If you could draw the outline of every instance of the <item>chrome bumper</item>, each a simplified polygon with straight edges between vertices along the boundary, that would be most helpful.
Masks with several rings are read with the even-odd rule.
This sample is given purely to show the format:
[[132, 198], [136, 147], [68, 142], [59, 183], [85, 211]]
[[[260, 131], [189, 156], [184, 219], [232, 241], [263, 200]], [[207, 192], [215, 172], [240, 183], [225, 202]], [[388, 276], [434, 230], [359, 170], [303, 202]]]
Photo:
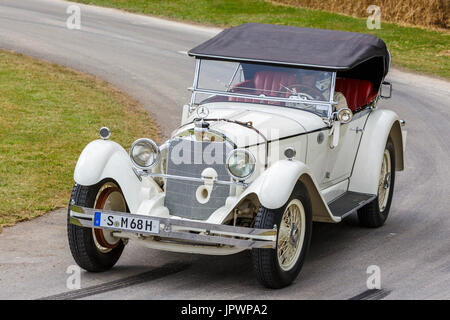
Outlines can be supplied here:
[[188, 220], [172, 218], [165, 218], [143, 215], [138, 215], [126, 213], [82, 207], [74, 205], [70, 205], [70, 222], [75, 225], [90, 228], [94, 228], [94, 214], [99, 213], [112, 214], [125, 217], [136, 218], [147, 218], [159, 221], [159, 232], [155, 234], [141, 231], [126, 231], [113, 227], [102, 227], [102, 229], [117, 231], [124, 233], [136, 234], [142, 237], [146, 237], [156, 239], [170, 239], [187, 241], [195, 243], [202, 243], [210, 245], [222, 245], [248, 249], [255, 248], [275, 248], [276, 244], [277, 230], [275, 225], [273, 229], [259, 229], [226, 225], [220, 225]]

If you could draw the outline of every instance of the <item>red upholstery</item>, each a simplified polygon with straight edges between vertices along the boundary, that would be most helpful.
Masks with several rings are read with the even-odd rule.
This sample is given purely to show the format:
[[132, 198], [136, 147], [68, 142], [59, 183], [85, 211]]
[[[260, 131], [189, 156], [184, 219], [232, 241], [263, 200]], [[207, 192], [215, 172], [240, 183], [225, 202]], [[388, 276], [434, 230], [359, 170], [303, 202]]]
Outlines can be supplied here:
[[[246, 94], [254, 94], [254, 85], [253, 80], [246, 80], [235, 85], [231, 91], [235, 93]], [[250, 103], [254, 102], [254, 99], [235, 97], [228, 97], [228, 101], [239, 102], [245, 102]]]
[[[285, 91], [283, 86], [287, 87], [298, 84], [298, 81], [295, 75], [291, 73], [283, 72], [259, 71], [255, 75], [253, 79], [242, 82], [235, 85], [231, 92], [256, 95], [264, 94], [268, 96], [283, 96], [279, 93]], [[377, 94], [377, 92], [373, 90], [373, 85], [371, 81], [348, 78], [337, 78], [336, 81], [335, 92], [341, 92], [346, 98], [348, 106], [352, 111], [354, 111], [367, 104], [375, 98]], [[262, 100], [247, 98], [229, 97], [228, 101], [255, 103], [260, 103]], [[278, 102], [269, 102], [269, 104], [281, 104]]]
[[356, 79], [348, 78], [337, 78], [336, 81], [335, 92], [341, 92], [346, 98], [348, 107], [353, 111], [365, 105], [375, 98], [377, 93], [373, 91], [373, 86], [372, 82], [365, 80]]
[[295, 74], [284, 72], [280, 72], [260, 71], [255, 74], [254, 79], [254, 85], [257, 90], [257, 94], [263, 94], [271, 96], [278, 96], [280, 91], [284, 91], [283, 86], [287, 87], [294, 84], [297, 84], [298, 82]]
[[[284, 72], [260, 71], [255, 74], [253, 79], [242, 82], [235, 85], [232, 91], [238, 93], [244, 93], [248, 94], [259, 95], [263, 94], [267, 96], [280, 96], [280, 92], [285, 90], [282, 86], [288, 87], [295, 84], [299, 84], [295, 75], [295, 74]], [[258, 99], [251, 99], [243, 98], [229, 97], [229, 101], [258, 103], [261, 101]], [[279, 104], [279, 102], [269, 102], [269, 104]], [[253, 89], [251, 90], [246, 90], [246, 88]]]

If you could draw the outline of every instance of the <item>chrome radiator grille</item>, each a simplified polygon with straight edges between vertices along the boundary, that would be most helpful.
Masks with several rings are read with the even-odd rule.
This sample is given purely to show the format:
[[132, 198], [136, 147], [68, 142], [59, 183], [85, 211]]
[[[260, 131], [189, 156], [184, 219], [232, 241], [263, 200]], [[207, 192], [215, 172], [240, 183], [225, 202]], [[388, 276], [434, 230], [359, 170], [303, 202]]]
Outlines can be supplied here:
[[[201, 142], [182, 139], [175, 139], [170, 142], [168, 153], [167, 166], [167, 174], [174, 175], [200, 178], [203, 170], [209, 167], [214, 168], [218, 175], [218, 180], [231, 180], [227, 172], [225, 166], [226, 156], [229, 150], [224, 142]], [[215, 184], [210, 198], [208, 202], [204, 204], [199, 203], [196, 198], [196, 190], [203, 183], [197, 182], [171, 179], [169, 178], [166, 183], [165, 190], [165, 205], [169, 210], [171, 215], [200, 220], [205, 220], [217, 209], [225, 204], [226, 199], [230, 193], [230, 186]], [[208, 155], [212, 155], [215, 161], [212, 164], [210, 158], [203, 158]]]

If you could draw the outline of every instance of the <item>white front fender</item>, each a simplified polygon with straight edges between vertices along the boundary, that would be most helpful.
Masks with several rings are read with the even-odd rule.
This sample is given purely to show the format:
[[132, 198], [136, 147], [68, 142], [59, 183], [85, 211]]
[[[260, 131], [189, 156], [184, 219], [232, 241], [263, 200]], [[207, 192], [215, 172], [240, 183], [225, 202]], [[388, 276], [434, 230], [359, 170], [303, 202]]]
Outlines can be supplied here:
[[288, 200], [297, 182], [303, 183], [308, 191], [311, 202], [314, 221], [333, 222], [339, 222], [340, 218], [333, 216], [319, 190], [310, 170], [306, 164], [302, 162], [294, 160], [281, 160], [274, 163], [255, 180], [245, 191], [239, 199], [244, 199], [252, 194], [256, 195], [260, 204], [265, 207], [271, 209], [276, 209], [282, 207]]
[[129, 208], [131, 212], [135, 212], [138, 208], [140, 202], [139, 200], [142, 187], [142, 183], [133, 171], [131, 162], [127, 153], [118, 143], [108, 140], [94, 140], [85, 147], [80, 156], [76, 165], [74, 173], [74, 178], [75, 182], [81, 185], [88, 186], [93, 185], [105, 179], [112, 179], [117, 182], [121, 189], [127, 202]]

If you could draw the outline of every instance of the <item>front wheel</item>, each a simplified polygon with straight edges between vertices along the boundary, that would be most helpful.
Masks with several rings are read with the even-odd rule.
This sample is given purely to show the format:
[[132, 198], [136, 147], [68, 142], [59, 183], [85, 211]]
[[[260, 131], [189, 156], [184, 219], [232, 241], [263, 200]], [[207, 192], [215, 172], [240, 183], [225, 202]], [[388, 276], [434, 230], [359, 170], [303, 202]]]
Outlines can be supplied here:
[[298, 184], [287, 202], [281, 209], [272, 210], [261, 206], [257, 214], [255, 222], [255, 228], [271, 229], [276, 224], [278, 228], [277, 244], [275, 249], [253, 249], [252, 252], [253, 265], [258, 281], [263, 285], [269, 288], [282, 288], [292, 283], [298, 275], [303, 265], [310, 243], [312, 228], [312, 217], [310, 201], [305, 186]]
[[[113, 236], [111, 231], [94, 228], [89, 228], [77, 226], [70, 223], [70, 206], [69, 208], [67, 227], [69, 245], [73, 258], [80, 267], [91, 272], [99, 272], [108, 270], [114, 266], [120, 257], [124, 248], [124, 244], [122, 240]], [[98, 209], [105, 209], [113, 211], [127, 212], [127, 206], [121, 190], [115, 183], [109, 181], [90, 186], [82, 186], [75, 184], [71, 197], [71, 203], [81, 206]]]

